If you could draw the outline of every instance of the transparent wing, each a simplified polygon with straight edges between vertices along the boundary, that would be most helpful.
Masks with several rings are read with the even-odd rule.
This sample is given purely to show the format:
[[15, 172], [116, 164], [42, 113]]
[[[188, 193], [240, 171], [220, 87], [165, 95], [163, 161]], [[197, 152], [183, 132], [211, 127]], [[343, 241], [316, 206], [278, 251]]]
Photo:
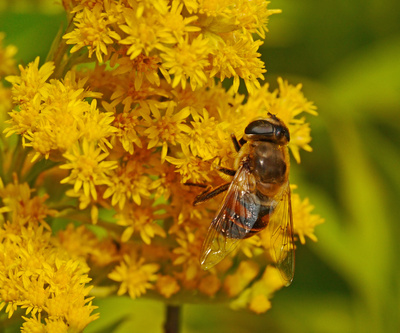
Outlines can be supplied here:
[[234, 177], [228, 189], [222, 204], [216, 216], [210, 225], [201, 250], [200, 262], [203, 269], [209, 269], [218, 263], [237, 247], [239, 243], [251, 230], [259, 215], [260, 205], [259, 199], [255, 196], [256, 186], [255, 179], [248, 168], [245, 164], [241, 164]]
[[277, 201], [276, 207], [270, 217], [269, 225], [271, 236], [272, 256], [276, 265], [280, 272], [282, 277], [285, 282], [286, 286], [290, 285], [293, 279], [295, 262], [295, 246], [293, 236], [293, 223], [292, 219], [291, 196], [289, 181], [283, 188], [283, 192], [273, 199]]

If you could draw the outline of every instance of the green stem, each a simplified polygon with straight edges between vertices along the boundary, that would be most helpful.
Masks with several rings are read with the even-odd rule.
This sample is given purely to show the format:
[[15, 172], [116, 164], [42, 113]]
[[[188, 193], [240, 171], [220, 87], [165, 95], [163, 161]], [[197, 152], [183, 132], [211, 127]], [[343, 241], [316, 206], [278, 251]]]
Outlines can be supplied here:
[[67, 29], [65, 31], [61, 26], [56, 37], [53, 42], [49, 52], [47, 56], [46, 61], [53, 61], [55, 66], [55, 70], [52, 76], [54, 78], [60, 78], [64, 76], [65, 72], [65, 67], [67, 64], [68, 60], [64, 59], [67, 52], [69, 46], [66, 42], [62, 37], [69, 32], [73, 31], [74, 27], [73, 20], [74, 16], [69, 17]]
[[26, 158], [30, 150], [31, 149], [22, 147], [21, 141], [21, 137], [19, 135], [18, 138], [18, 142], [14, 148], [14, 151], [12, 156], [12, 160], [10, 164], [10, 167], [5, 177], [6, 178], [6, 182], [12, 182], [12, 177], [14, 173], [18, 176], [18, 179], [21, 179], [21, 172], [23, 167], [25, 163]]
[[166, 319], [164, 325], [164, 333], [179, 333], [180, 329], [180, 315], [181, 307], [179, 306], [166, 304]]
[[51, 169], [57, 166], [60, 163], [51, 161], [51, 160], [42, 159], [40, 160], [34, 164], [27, 174], [25, 175], [23, 180], [27, 182], [32, 189], [39, 175], [47, 170]]

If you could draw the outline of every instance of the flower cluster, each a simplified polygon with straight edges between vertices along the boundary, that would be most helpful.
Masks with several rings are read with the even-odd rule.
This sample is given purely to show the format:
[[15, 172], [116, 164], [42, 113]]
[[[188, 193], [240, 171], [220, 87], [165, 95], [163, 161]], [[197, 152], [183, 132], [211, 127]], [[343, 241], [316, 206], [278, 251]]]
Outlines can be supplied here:
[[[49, 209], [45, 204], [46, 197], [31, 197], [31, 191], [27, 183], [19, 184], [15, 181], [4, 187], [1, 183], [0, 193], [4, 206], [0, 209], [1, 213], [9, 212], [12, 216], [12, 222], [4, 222], [0, 231], [0, 279], [1, 283], [0, 296], [0, 309], [4, 308], [10, 318], [18, 308], [25, 309], [25, 322], [22, 330], [27, 332], [40, 331], [47, 327], [48, 331], [66, 332], [68, 330], [79, 332], [83, 330], [89, 323], [97, 318], [98, 314], [90, 315], [96, 307], [91, 304], [92, 297], [88, 296], [92, 287], [86, 285], [92, 280], [88, 276], [89, 268], [85, 261], [78, 257], [74, 258], [65, 250], [60, 247], [57, 239], [53, 237], [50, 228], [44, 219], [55, 215], [56, 211]], [[41, 317], [45, 317], [45, 323], [42, 323]]]
[[[243, 241], [237, 251], [209, 271], [202, 271], [199, 262], [201, 245], [221, 199], [210, 200], [204, 207], [191, 205], [199, 190], [184, 183], [219, 185], [228, 179], [217, 170], [220, 166], [232, 168], [236, 155], [230, 137], [232, 133], [241, 139], [245, 126], [254, 118], [275, 114], [287, 124], [291, 133], [290, 148], [296, 161], [300, 162], [300, 149], [310, 151], [310, 128], [303, 114], [316, 115], [316, 107], [303, 96], [300, 85], [294, 86], [279, 77], [277, 88], [271, 89], [268, 84], [260, 85], [265, 69], [257, 49], [263, 42], [254, 39], [254, 33], [264, 39], [269, 16], [280, 11], [267, 9], [268, 1], [200, 1], [134, 0], [112, 1], [63, 0], [63, 4], [72, 21], [54, 53], [54, 60], [40, 65], [39, 57], [26, 66], [19, 66], [20, 74], [6, 77], [12, 85], [10, 98], [16, 107], [10, 112], [4, 132], [7, 138], [17, 134], [22, 138], [22, 144], [4, 152], [5, 160], [1, 174], [5, 185], [1, 191], [3, 220], [0, 232], [1, 302], [10, 316], [18, 307], [26, 309], [25, 329], [48, 325], [63, 325], [79, 330], [96, 318], [88, 296], [92, 285], [88, 276], [96, 277], [96, 284], [120, 295], [127, 293], [134, 299], [146, 293], [176, 302], [216, 299], [231, 300], [233, 308], [248, 308], [258, 313], [268, 311], [272, 294], [284, 285], [266, 254], [270, 241], [266, 231]], [[323, 221], [319, 216], [311, 214], [312, 205], [293, 194], [294, 230], [303, 245], [306, 236], [315, 241], [314, 227]], [[237, 93], [241, 80], [247, 85], [248, 96]], [[228, 78], [233, 78], [232, 87], [226, 91], [221, 82]], [[59, 216], [72, 222], [63, 228], [59, 226]], [[30, 197], [33, 187], [39, 193], [46, 193], [45, 197]], [[52, 236], [49, 230], [53, 228], [61, 231]], [[70, 54], [63, 52], [71, 44]], [[28, 296], [27, 289], [36, 291]]]

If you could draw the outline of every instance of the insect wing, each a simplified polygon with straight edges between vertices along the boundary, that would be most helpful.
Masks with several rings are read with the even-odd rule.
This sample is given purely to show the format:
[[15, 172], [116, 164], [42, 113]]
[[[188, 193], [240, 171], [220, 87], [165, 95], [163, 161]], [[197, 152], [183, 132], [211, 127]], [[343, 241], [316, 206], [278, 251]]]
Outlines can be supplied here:
[[210, 225], [201, 250], [201, 255], [200, 262], [203, 269], [209, 269], [225, 258], [228, 254], [234, 250], [242, 239], [248, 234], [258, 217], [260, 206], [259, 200], [255, 194], [255, 190], [256, 186], [254, 177], [246, 166], [242, 164], [237, 171], [228, 189], [222, 204], [216, 216]]
[[289, 183], [283, 188], [283, 192], [276, 198], [278, 202], [273, 213], [271, 215], [269, 225], [271, 233], [271, 237], [272, 255], [284, 281], [287, 287], [290, 285], [293, 279], [294, 273], [295, 259], [293, 231], [293, 226], [291, 202], [291, 193]]

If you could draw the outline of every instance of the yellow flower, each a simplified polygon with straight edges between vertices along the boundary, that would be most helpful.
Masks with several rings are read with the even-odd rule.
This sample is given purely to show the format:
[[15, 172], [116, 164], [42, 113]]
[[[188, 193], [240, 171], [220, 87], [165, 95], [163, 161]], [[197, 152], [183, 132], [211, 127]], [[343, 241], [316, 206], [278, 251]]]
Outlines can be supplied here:
[[[0, 292], [0, 308], [3, 308], [7, 303], [6, 312], [11, 317], [18, 306], [26, 310], [26, 322], [22, 328], [26, 330], [44, 327], [40, 314], [44, 313], [48, 319], [47, 325], [56, 318], [61, 319], [72, 329], [79, 331], [83, 330], [90, 322], [98, 317], [90, 313], [96, 308], [87, 302], [91, 300], [87, 296], [91, 288], [86, 286], [91, 279], [87, 277], [88, 267], [80, 261], [69, 259], [68, 253], [53, 245], [51, 232], [44, 230], [42, 226], [34, 220], [30, 220], [25, 227], [21, 224], [17, 216], [12, 223], [7, 223], [0, 228], [0, 268], [0, 278], [2, 285]], [[81, 314], [80, 316], [72, 315], [71, 309]]]
[[118, 114], [113, 124], [113, 125], [117, 130], [115, 135], [119, 140], [125, 150], [131, 154], [135, 153], [134, 152], [134, 144], [141, 148], [142, 144], [140, 138], [138, 134], [139, 128], [139, 116], [132, 112], [123, 112]]
[[87, 46], [89, 50], [89, 59], [95, 51], [97, 59], [100, 63], [103, 62], [103, 55], [108, 55], [107, 45], [113, 44], [115, 40], [120, 40], [120, 36], [115, 31], [111, 30], [108, 26], [113, 23], [108, 16], [104, 14], [99, 6], [95, 6], [92, 11], [86, 8], [76, 14], [74, 18], [75, 30], [64, 35], [63, 38], [67, 40], [66, 44], [74, 44], [70, 52], [73, 53], [85, 46]]
[[305, 122], [305, 117], [300, 118], [298, 123], [291, 124], [290, 127], [291, 139], [289, 147], [296, 161], [300, 163], [300, 157], [299, 150], [302, 149], [306, 151], [311, 152], [312, 148], [309, 144], [311, 140], [311, 136], [310, 134], [311, 130], [309, 124]]
[[293, 194], [292, 196], [293, 216], [293, 220], [295, 232], [299, 237], [301, 244], [305, 244], [305, 236], [309, 237], [312, 241], [317, 241], [317, 238], [314, 233], [314, 228], [325, 221], [320, 216], [315, 214], [311, 214], [311, 212], [314, 208], [314, 206], [310, 204], [308, 197], [302, 201], [301, 200], [298, 194]]
[[233, 85], [232, 89], [236, 92], [238, 90], [241, 77], [244, 81], [249, 93], [254, 93], [256, 88], [260, 88], [260, 84], [257, 79], [265, 80], [263, 75], [266, 71], [264, 68], [264, 63], [259, 59], [260, 55], [257, 51], [262, 42], [260, 41], [254, 41], [244, 38], [239, 38], [237, 41], [235, 37], [232, 41], [228, 41], [213, 51], [212, 64], [213, 69], [210, 74], [211, 77], [218, 75], [222, 82], [227, 77], [233, 77]]
[[169, 298], [180, 290], [180, 287], [176, 279], [171, 276], [166, 275], [164, 276], [159, 276], [156, 283], [156, 288], [158, 292], [166, 298]]
[[162, 64], [161, 58], [157, 55], [151, 56], [147, 56], [143, 54], [140, 54], [133, 60], [128, 57], [124, 56], [120, 57], [116, 57], [115, 63], [119, 65], [113, 72], [114, 76], [115, 75], [125, 74], [132, 71], [136, 71], [136, 75], [134, 77], [134, 87], [137, 92], [141, 89], [144, 79], [146, 79], [150, 84], [158, 87], [161, 83], [161, 79], [158, 72], [158, 70], [169, 83], [170, 81], [170, 77], [164, 68]]
[[236, 5], [231, 5], [232, 10], [234, 15], [239, 22], [239, 26], [243, 26], [250, 33], [256, 33], [263, 39], [265, 39], [265, 32], [269, 32], [267, 26], [270, 15], [281, 13], [281, 9], [268, 9], [269, 1], [260, 0], [252, 1], [244, 1], [236, 0]]
[[66, 302], [70, 304], [67, 319], [66, 319], [69, 324], [69, 329], [73, 331], [79, 332], [83, 331], [88, 324], [94, 320], [98, 319], [99, 315], [98, 313], [91, 315], [92, 310], [97, 308], [97, 306], [93, 306], [91, 300], [90, 302], [84, 301], [84, 307], [81, 299], [79, 303], [73, 298], [67, 297]]
[[135, 109], [139, 103], [142, 109], [156, 107], [161, 107], [162, 103], [156, 100], [167, 96], [169, 96], [165, 89], [152, 86], [149, 82], [141, 82], [141, 84], [136, 85], [136, 79], [135, 72], [131, 72], [124, 75], [120, 75], [117, 83], [111, 96], [113, 106], [117, 106], [120, 102], [124, 107], [123, 112], [139, 112]]
[[272, 296], [274, 292], [282, 288], [283, 284], [280, 274], [276, 268], [271, 266], [267, 266], [261, 278], [255, 282], [248, 288], [243, 291], [235, 301], [231, 302], [231, 308], [236, 309], [248, 308], [252, 311], [259, 314], [265, 312], [271, 308], [271, 304], [269, 300]]
[[75, 228], [73, 224], [69, 224], [65, 230], [58, 232], [54, 241], [58, 245], [69, 253], [72, 257], [81, 259], [95, 263], [96, 266], [103, 267], [117, 262], [122, 258], [118, 251], [119, 245], [111, 239], [107, 238], [99, 240], [96, 234], [89, 230], [86, 226], [82, 225], [76, 228]]
[[175, 39], [169, 30], [161, 24], [160, 19], [161, 15], [167, 13], [161, 13], [155, 8], [149, 8], [145, 11], [143, 11], [143, 7], [139, 6], [136, 10], [129, 8], [125, 8], [123, 15], [127, 25], [121, 25], [120, 29], [125, 33], [127, 37], [121, 40], [119, 44], [128, 45], [129, 47], [126, 54], [130, 56], [130, 59], [134, 59], [143, 52], [148, 56], [153, 49], [160, 49], [164, 43], [167, 44], [175, 44]]
[[91, 103], [88, 111], [82, 114], [80, 128], [81, 135], [89, 141], [97, 142], [104, 152], [108, 149], [113, 147], [112, 146], [108, 139], [111, 135], [118, 130], [110, 124], [114, 121], [114, 114], [111, 112], [101, 112], [97, 107], [97, 100], [93, 99]]
[[142, 112], [141, 115], [145, 120], [147, 129], [143, 132], [150, 140], [147, 147], [149, 149], [157, 147], [161, 144], [162, 148], [161, 155], [161, 160], [164, 160], [168, 151], [168, 143], [175, 145], [178, 143], [183, 143], [185, 138], [183, 131], [188, 131], [188, 126], [183, 122], [190, 114], [190, 109], [185, 108], [176, 112], [175, 107], [176, 106], [174, 102], [170, 102], [166, 105], [166, 109], [163, 115], [157, 107], [151, 108], [152, 119], [149, 114]]
[[122, 210], [127, 200], [132, 199], [137, 205], [141, 204], [142, 197], [150, 197], [149, 187], [151, 183], [151, 179], [146, 175], [142, 173], [145, 169], [134, 160], [130, 160], [125, 164], [121, 164], [110, 176], [107, 185], [108, 187], [104, 193], [103, 198], [107, 199], [112, 196], [111, 203], [114, 206], [118, 206]]
[[0, 32], [0, 79], [7, 75], [15, 74], [16, 70], [16, 61], [14, 58], [17, 52], [17, 48], [13, 45], [9, 45], [5, 47], [3, 47], [3, 41], [6, 35], [2, 32]]
[[139, 231], [141, 238], [145, 244], [150, 244], [152, 239], [157, 235], [164, 238], [166, 237], [166, 233], [164, 229], [157, 223], [157, 214], [155, 214], [156, 207], [151, 206], [152, 202], [148, 201], [143, 205], [139, 206], [133, 205], [125, 206], [124, 210], [115, 216], [118, 225], [126, 226], [126, 227], [121, 237], [121, 242], [127, 242], [135, 231]]
[[174, 76], [172, 83], [173, 88], [180, 84], [184, 90], [188, 79], [192, 90], [199, 88], [206, 84], [208, 80], [208, 78], [205, 72], [205, 68], [209, 65], [208, 54], [211, 50], [207, 39], [204, 39], [202, 35], [198, 35], [193, 41], [189, 41], [188, 37], [178, 43], [176, 47], [172, 48], [162, 47], [159, 49], [164, 52], [160, 56], [164, 59], [164, 68], [166, 68], [169, 74]]
[[57, 211], [48, 208], [44, 203], [48, 198], [48, 194], [41, 197], [34, 196], [32, 199], [31, 196], [32, 191], [29, 187], [27, 183], [19, 184], [15, 176], [14, 179], [14, 183], [10, 183], [5, 186], [1, 184], [0, 189], [0, 196], [3, 200], [2, 201], [3, 205], [0, 209], [0, 213], [12, 213], [12, 220], [17, 221], [22, 224], [37, 222], [48, 228], [50, 228], [45, 221], [47, 217], [56, 215]]
[[[30, 318], [24, 317], [22, 318], [26, 321], [22, 324], [21, 331], [23, 333], [41, 332], [45, 332], [46, 328], [46, 325], [42, 323], [40, 318], [40, 314], [39, 313], [39, 317], [34, 316]], [[62, 333], [67, 332], [67, 327], [65, 323], [64, 324], [64, 330], [61, 326], [60, 328], [62, 329], [58, 332]]]
[[193, 12], [197, 12], [199, 5], [199, 4], [198, 0], [182, 0], [182, 1], [184, 4], [189, 13], [192, 14]]
[[188, 24], [197, 21], [197, 16], [192, 16], [186, 17], [182, 16], [183, 4], [178, 1], [173, 1], [171, 6], [168, 12], [160, 17], [160, 21], [161, 25], [165, 28], [165, 32], [169, 32], [175, 39], [175, 42], [179, 42], [183, 40], [184, 36], [188, 33], [192, 33], [201, 31], [201, 28], [197, 26], [192, 26]]
[[278, 80], [278, 88], [273, 91], [269, 91], [269, 85], [267, 84], [256, 90], [249, 97], [247, 103], [239, 107], [240, 112], [235, 121], [235, 128], [239, 133], [243, 133], [245, 127], [248, 123], [245, 119], [243, 115], [247, 115], [249, 120], [259, 117], [266, 117], [268, 112], [274, 114], [278, 117], [288, 126], [290, 134], [290, 140], [289, 147], [296, 161], [300, 163], [300, 156], [299, 152], [301, 148], [307, 151], [313, 151], [309, 144], [311, 140], [310, 129], [305, 117], [297, 118], [304, 112], [313, 115], [317, 115], [316, 108], [313, 102], [307, 100], [301, 90], [302, 86], [301, 83], [295, 86], [290, 84], [279, 77]]
[[217, 277], [219, 276], [212, 274], [210, 274], [203, 278], [202, 278], [200, 282], [198, 287], [199, 291], [206, 295], [210, 297], [212, 297], [217, 293], [221, 286], [221, 280]]
[[[99, 140], [99, 144], [105, 151], [105, 146], [111, 146], [106, 137], [111, 135], [115, 130], [110, 124], [114, 117], [109, 113], [100, 113], [95, 99], [90, 104], [83, 99], [91, 97], [101, 97], [101, 94], [88, 91], [84, 87], [87, 79], [77, 80], [74, 72], [68, 72], [63, 80], [52, 80], [45, 82], [52, 73], [53, 67], [52, 63], [47, 63], [38, 70], [38, 57], [34, 63], [29, 64], [27, 69], [21, 68], [21, 77], [7, 77], [9, 81], [13, 83], [12, 91], [14, 100], [22, 100], [18, 110], [10, 112], [11, 120], [7, 121], [13, 126], [6, 129], [7, 136], [15, 133], [23, 135], [24, 145], [33, 147], [36, 152], [32, 160], [37, 159], [41, 154], [48, 158], [52, 152], [57, 156], [58, 151], [64, 152], [70, 147], [82, 136], [86, 137], [91, 140]], [[21, 94], [28, 94], [30, 101], [25, 101]], [[36, 91], [30, 92], [29, 85]]]
[[103, 160], [110, 154], [104, 152], [102, 153], [100, 148], [97, 148], [94, 142], [90, 142], [84, 140], [81, 145], [79, 144], [74, 145], [71, 150], [64, 154], [64, 156], [69, 162], [59, 167], [62, 169], [71, 169], [70, 175], [63, 179], [60, 183], [68, 183], [74, 185], [74, 191], [77, 193], [82, 187], [86, 196], [90, 196], [95, 200], [97, 200], [97, 195], [96, 186], [108, 184], [110, 183], [109, 175], [111, 170], [117, 168], [117, 161], [107, 161]]
[[281, 10], [271, 10], [267, 9], [269, 1], [260, 0], [248, 1], [235, 0], [229, 1], [222, 1], [204, 0], [200, 2], [199, 11], [206, 14], [209, 17], [216, 18], [209, 23], [212, 27], [209, 29], [213, 31], [228, 32], [226, 31], [245, 29], [249, 33], [257, 33], [261, 38], [265, 38], [264, 32], [268, 31], [266, 26], [270, 15], [281, 12]]
[[173, 253], [177, 255], [173, 262], [173, 265], [183, 265], [184, 279], [187, 280], [193, 280], [199, 272], [200, 268], [199, 263], [199, 257], [201, 246], [201, 242], [197, 235], [196, 235], [189, 230], [184, 231], [182, 230], [177, 232], [176, 240], [179, 246], [173, 249]]
[[165, 157], [168, 162], [176, 166], [176, 171], [180, 174], [182, 178], [181, 182], [184, 183], [189, 181], [195, 183], [202, 183], [205, 181], [210, 181], [211, 179], [209, 176], [210, 168], [210, 164], [203, 161], [199, 158], [195, 157], [190, 153], [188, 148], [184, 144], [182, 147], [183, 157], [179, 158], [169, 156]]
[[[71, 325], [71, 326], [66, 323], [61, 318], [47, 319], [48, 318], [45, 319], [46, 325], [45, 325], [47, 333], [48, 332], [49, 332], [69, 333], [71, 330], [72, 329], [76, 328], [75, 327]], [[27, 330], [27, 333], [30, 332], [32, 332]], [[99, 316], [96, 316], [96, 320], [97, 318]]]
[[272, 93], [268, 95], [267, 102], [267, 108], [269, 108], [270, 112], [275, 114], [282, 119], [285, 123], [289, 125], [289, 130], [291, 135], [291, 139], [289, 146], [297, 162], [300, 162], [300, 156], [298, 153], [298, 147], [310, 152], [313, 149], [307, 144], [311, 141], [309, 125], [305, 122], [305, 118], [294, 118], [303, 112], [305, 112], [313, 115], [317, 115], [316, 108], [314, 104], [306, 99], [301, 91], [302, 85], [300, 84], [294, 86], [285, 81], [281, 78], [278, 79], [279, 88]]
[[84, 226], [80, 226], [76, 229], [73, 224], [69, 224], [65, 230], [61, 230], [57, 235], [58, 240], [61, 246], [66, 249], [71, 256], [87, 258], [90, 256], [94, 256], [98, 255], [99, 240], [95, 236], [95, 235], [87, 230]]
[[[195, 197], [208, 186], [215, 187], [233, 179], [220, 171], [220, 167], [233, 168], [238, 155], [231, 139], [232, 133], [240, 140], [248, 123], [256, 117], [267, 118], [269, 111], [282, 119], [289, 128], [291, 136], [290, 149], [295, 159], [300, 162], [300, 150], [311, 151], [311, 133], [305, 114], [316, 115], [315, 106], [303, 96], [301, 85], [292, 85], [279, 77], [277, 89], [271, 90], [268, 84], [260, 85], [266, 70], [258, 51], [267, 30], [268, 17], [279, 10], [269, 10], [267, 1], [124, 0], [118, 1], [64, 0], [63, 4], [68, 12], [70, 23], [63, 38], [57, 39], [50, 56], [54, 60], [39, 66], [39, 57], [25, 67], [20, 66], [20, 75], [7, 76], [11, 89], [0, 89], [0, 109], [10, 113], [4, 132], [7, 138], [14, 134], [21, 138], [21, 143], [8, 138], [4, 145], [4, 161], [1, 165], [0, 208], [0, 307], [9, 317], [20, 309], [25, 311], [23, 331], [81, 331], [99, 315], [93, 314], [92, 295], [118, 294], [138, 298], [151, 289], [169, 302], [179, 304], [190, 296], [194, 300], [233, 300], [232, 306], [262, 313], [270, 309], [272, 296], [282, 285], [278, 269], [268, 266], [271, 235], [269, 229], [243, 241], [229, 257], [207, 272], [202, 270], [199, 260], [207, 230], [223, 200], [223, 193], [200, 206], [192, 207]], [[315, 241], [314, 227], [323, 221], [319, 216], [311, 214], [312, 205], [294, 193], [292, 203], [295, 232], [302, 244], [307, 236]], [[13, 74], [13, 48], [2, 48], [0, 34], [0, 56], [5, 55], [5, 68], [0, 63], [0, 73]], [[228, 89], [220, 83], [226, 78], [233, 78], [233, 85]], [[237, 93], [241, 82], [245, 83], [248, 94]], [[17, 178], [26, 180], [35, 187], [17, 183]], [[64, 229], [56, 216], [67, 222]], [[45, 202], [49, 197], [52, 203], [48, 207]], [[9, 100], [15, 104], [12, 112]]]
[[265, 312], [271, 308], [271, 303], [268, 298], [264, 295], [263, 294], [259, 294], [257, 295], [256, 295], [250, 300], [249, 307], [250, 310], [258, 314], [264, 313]]
[[125, 254], [123, 261], [107, 276], [111, 279], [121, 283], [118, 291], [118, 295], [122, 295], [128, 292], [131, 298], [136, 298], [145, 293], [147, 289], [154, 289], [153, 282], [157, 280], [157, 276], [156, 272], [158, 271], [160, 266], [154, 263], [146, 264], [144, 258], [136, 258], [136, 255], [130, 256]]
[[181, 186], [179, 177], [175, 171], [175, 167], [171, 165], [166, 164], [162, 164], [158, 179], [154, 180], [150, 186], [150, 190], [155, 190], [155, 199], [161, 199], [165, 201], [169, 200], [174, 191], [180, 191]]
[[43, 88], [46, 84], [47, 79], [51, 76], [54, 70], [54, 65], [52, 62], [48, 62], [39, 68], [39, 57], [36, 57], [34, 62], [32, 62], [28, 65], [26, 69], [23, 66], [19, 65], [20, 72], [21, 72], [19, 76], [9, 76], [5, 79], [13, 85], [12, 91], [13, 95], [13, 99], [15, 103], [21, 106], [27, 103], [32, 103], [36, 94], [40, 93]]
[[214, 117], [210, 118], [208, 112], [205, 108], [203, 111], [203, 116], [199, 115], [193, 115], [194, 121], [191, 122], [191, 128], [186, 132], [189, 137], [188, 145], [189, 145], [192, 155], [200, 158], [203, 160], [208, 160], [213, 159], [219, 156], [223, 156], [223, 152], [226, 145], [221, 145], [220, 142], [224, 142], [230, 146], [231, 142], [228, 134], [224, 129], [224, 123], [218, 123]]
[[242, 261], [239, 266], [235, 273], [227, 276], [224, 281], [224, 289], [227, 294], [231, 297], [237, 296], [241, 292], [258, 274], [259, 270], [259, 266], [255, 262], [247, 260], [248, 261]]
[[12, 98], [11, 89], [4, 86], [2, 82], [0, 82], [0, 131], [2, 132], [4, 131], [6, 126], [7, 126], [6, 120], [8, 120], [7, 115], [12, 109]]
[[251, 258], [255, 255], [259, 254], [260, 247], [262, 244], [259, 235], [255, 235], [251, 237], [244, 240], [240, 245], [240, 249], [246, 257]]

